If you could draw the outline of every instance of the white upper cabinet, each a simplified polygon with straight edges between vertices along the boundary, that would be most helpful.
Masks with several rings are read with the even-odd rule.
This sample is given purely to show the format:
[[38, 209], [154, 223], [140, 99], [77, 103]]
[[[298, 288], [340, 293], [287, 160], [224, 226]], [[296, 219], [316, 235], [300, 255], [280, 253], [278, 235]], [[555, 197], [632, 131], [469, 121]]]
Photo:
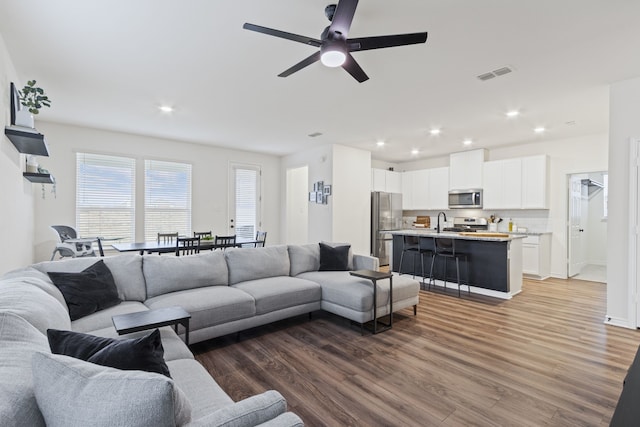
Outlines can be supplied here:
[[521, 159], [517, 158], [513, 159], [492, 161], [485, 163], [483, 173], [484, 177], [483, 208], [488, 209], [520, 209], [522, 201]]
[[549, 164], [548, 156], [544, 155], [522, 157], [522, 208], [527, 209], [549, 209], [549, 178], [548, 180], [549, 171], [548, 162]]
[[466, 189], [476, 189], [483, 188], [483, 167], [487, 154], [486, 149], [480, 149], [450, 154], [449, 175], [449, 189], [453, 190]]
[[483, 209], [548, 209], [548, 202], [547, 155], [501, 160], [486, 162], [484, 166]]
[[443, 210], [448, 209], [449, 170], [449, 167], [443, 167], [439, 168], [429, 169], [429, 200], [428, 204], [430, 209], [437, 210]]
[[402, 174], [403, 196], [403, 210], [440, 210], [447, 209], [448, 201], [448, 190], [449, 168], [444, 166], [443, 168], [425, 169], [405, 172]]
[[402, 193], [402, 178], [401, 173], [382, 169], [378, 169], [372, 168], [372, 191], [377, 191], [397, 193]]

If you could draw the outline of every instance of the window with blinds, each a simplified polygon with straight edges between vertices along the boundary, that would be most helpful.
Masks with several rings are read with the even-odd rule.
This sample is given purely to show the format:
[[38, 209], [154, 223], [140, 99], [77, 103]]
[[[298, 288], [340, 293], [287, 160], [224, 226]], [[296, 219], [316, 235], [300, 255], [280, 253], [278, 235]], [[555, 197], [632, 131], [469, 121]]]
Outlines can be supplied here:
[[234, 166], [235, 184], [235, 233], [238, 240], [255, 240], [256, 232], [259, 226], [259, 204], [260, 196], [259, 191], [260, 187], [259, 185], [260, 171], [258, 167]]
[[133, 242], [135, 235], [135, 159], [95, 154], [76, 153], [76, 229], [80, 236], [90, 237], [94, 236], [118, 238], [122, 238], [122, 242]]
[[151, 160], [145, 160], [145, 241], [153, 241], [157, 239], [157, 233], [168, 233], [177, 232], [181, 235], [191, 236], [191, 203], [192, 199], [191, 186], [192, 165], [188, 164]]

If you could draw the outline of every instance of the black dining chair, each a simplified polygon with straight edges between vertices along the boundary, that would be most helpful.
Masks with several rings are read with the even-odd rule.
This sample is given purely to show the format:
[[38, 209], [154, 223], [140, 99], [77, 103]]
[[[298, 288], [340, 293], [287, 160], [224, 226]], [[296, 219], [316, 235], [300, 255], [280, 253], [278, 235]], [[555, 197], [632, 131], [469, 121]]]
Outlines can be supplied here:
[[217, 247], [223, 250], [230, 247], [235, 247], [236, 245], [236, 235], [222, 236], [215, 235], [214, 245]]
[[267, 232], [265, 231], [257, 231], [256, 236], [254, 247], [264, 247], [266, 242]]
[[[429, 284], [429, 290], [432, 283], [435, 285], [435, 281], [433, 271], [436, 258], [441, 257], [444, 261], [443, 278], [445, 291], [446, 291], [447, 279], [447, 259], [454, 259], [456, 267], [456, 277], [458, 288], [458, 297], [461, 296], [460, 288], [462, 285], [466, 285], [470, 296], [469, 260], [469, 254], [456, 250], [456, 240], [448, 238], [434, 238], [434, 244], [435, 250], [431, 264]], [[460, 274], [460, 259], [464, 259], [466, 270], [466, 280], [462, 281]]]
[[200, 237], [201, 239], [205, 237], [213, 237], [212, 232], [213, 231], [195, 232], [194, 230], [193, 235], [193, 237]]
[[199, 253], [200, 243], [200, 238], [196, 237], [182, 238], [178, 237], [176, 240], [176, 256], [187, 255], [191, 255]]

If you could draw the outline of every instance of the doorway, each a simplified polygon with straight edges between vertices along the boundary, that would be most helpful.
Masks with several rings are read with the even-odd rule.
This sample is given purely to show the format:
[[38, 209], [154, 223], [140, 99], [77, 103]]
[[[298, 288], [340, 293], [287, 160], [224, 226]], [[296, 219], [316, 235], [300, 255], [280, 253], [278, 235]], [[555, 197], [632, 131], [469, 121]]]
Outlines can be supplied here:
[[607, 209], [608, 185], [608, 175], [606, 171], [598, 171], [576, 174], [571, 174], [568, 178], [568, 219], [567, 246], [568, 276], [575, 279], [601, 282], [606, 283]]
[[291, 244], [304, 244], [308, 243], [308, 207], [309, 203], [308, 182], [308, 166], [296, 168], [287, 169], [286, 174], [286, 212], [285, 229], [286, 243]]
[[235, 234], [239, 241], [255, 239], [256, 233], [261, 227], [261, 166], [241, 164], [230, 164], [230, 181], [229, 224], [228, 234]]

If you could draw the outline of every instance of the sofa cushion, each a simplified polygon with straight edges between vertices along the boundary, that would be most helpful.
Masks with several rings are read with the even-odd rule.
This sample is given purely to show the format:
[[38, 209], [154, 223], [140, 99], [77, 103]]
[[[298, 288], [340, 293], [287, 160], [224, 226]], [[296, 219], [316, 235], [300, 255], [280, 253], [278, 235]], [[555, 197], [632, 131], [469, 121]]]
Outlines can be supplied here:
[[169, 255], [163, 256], [154, 255], [144, 256], [143, 269], [147, 287], [147, 299], [172, 292], [218, 285], [226, 286], [228, 282], [228, 274], [227, 265], [222, 251], [214, 251], [194, 255], [179, 257]]
[[43, 334], [46, 334], [46, 330], [50, 328], [69, 329], [71, 324], [69, 316], [65, 307], [56, 299], [39, 287], [34, 286], [19, 279], [4, 279], [0, 281], [0, 310], [10, 311], [20, 316], [30, 323]]
[[48, 329], [47, 335], [51, 352], [55, 354], [61, 354], [101, 365], [123, 370], [138, 370], [158, 373], [170, 377], [169, 370], [163, 358], [164, 352], [159, 329], [138, 338], [126, 338], [120, 339], [106, 338], [70, 331]]
[[255, 302], [252, 296], [238, 289], [226, 286], [214, 286], [203, 288], [193, 289], [162, 295], [150, 299], [144, 303], [151, 309], [161, 308], [179, 305], [191, 314], [190, 325], [190, 330], [196, 330], [219, 324], [250, 317], [255, 316]]
[[31, 365], [31, 356], [37, 352], [48, 352], [47, 338], [24, 319], [13, 313], [3, 310], [0, 314], [0, 422], [4, 427], [41, 426], [46, 425], [38, 408], [33, 388]]
[[[149, 310], [143, 303], [135, 301], [124, 301], [118, 305], [89, 315], [80, 319], [71, 322], [71, 328], [65, 328], [80, 332], [91, 333], [92, 331], [108, 327], [113, 328], [112, 316], [117, 315]], [[59, 329], [66, 329], [64, 328], [56, 328]]]
[[321, 287], [316, 283], [308, 280], [286, 276], [280, 276], [254, 280], [246, 281], [233, 286], [233, 288], [239, 289], [251, 295], [255, 300], [256, 314], [259, 315], [286, 308], [319, 301], [322, 297]]
[[[172, 326], [167, 326], [159, 328], [162, 341], [162, 345], [164, 349], [164, 360], [168, 361], [180, 359], [194, 359], [193, 355], [182, 339], [175, 333]], [[116, 332], [113, 326], [105, 328], [91, 331], [91, 334], [100, 337], [121, 339], [126, 338], [138, 338], [142, 337], [148, 333], [148, 330], [120, 335]]]
[[334, 247], [321, 243], [319, 244], [320, 252], [320, 266], [319, 271], [348, 271], [349, 252], [351, 249], [351, 245], [339, 246]]
[[[129, 253], [102, 258], [102, 259], [111, 272], [118, 290], [119, 299], [131, 301], [144, 301], [146, 298], [146, 292], [145, 281], [142, 270], [142, 255], [134, 254]], [[33, 267], [46, 273], [51, 272], [79, 272], [94, 264], [97, 258], [89, 257], [81, 257], [54, 261], [44, 262], [33, 265]]]
[[23, 282], [40, 288], [58, 300], [68, 312], [67, 306], [63, 296], [59, 289], [55, 286], [47, 274], [32, 267], [28, 267], [23, 269], [15, 270], [5, 274], [1, 279], [18, 279]]
[[287, 247], [283, 245], [260, 248], [244, 248], [230, 249], [225, 251], [225, 255], [229, 271], [229, 284], [232, 285], [245, 281], [278, 276], [288, 276], [290, 271], [290, 262]]
[[309, 244], [305, 245], [288, 245], [288, 251], [290, 259], [290, 274], [292, 277], [305, 272], [318, 271], [320, 266], [320, 250], [318, 244]]
[[108, 267], [100, 260], [81, 272], [77, 273], [49, 272], [48, 274], [55, 285], [59, 288], [63, 295], [66, 302], [71, 320], [76, 320], [90, 314], [116, 305], [120, 303], [116, 286], [112, 275]]
[[[275, 390], [269, 390], [260, 394], [251, 396], [235, 403], [224, 407], [208, 414], [204, 417], [200, 419], [194, 419], [194, 426], [207, 426], [226, 427], [249, 426], [262, 426], [266, 423], [275, 419], [286, 412], [287, 404], [283, 396]], [[296, 424], [280, 424], [273, 421], [275, 426], [291, 426]], [[303, 425], [300, 419], [296, 417], [298, 425]]]
[[173, 374], [174, 380], [179, 389], [183, 391], [192, 409], [192, 419], [196, 419], [219, 409], [234, 404], [233, 400], [226, 394], [201, 364], [194, 360], [183, 360], [168, 361], [169, 368]]
[[348, 257], [348, 265], [347, 270], [353, 270], [353, 251], [351, 247], [350, 243], [330, 242], [323, 241], [319, 243], [336, 248], [336, 247], [349, 246]]
[[187, 424], [191, 418], [191, 408], [186, 398], [172, 380], [162, 375], [139, 371], [122, 371], [79, 360], [68, 356], [37, 353], [32, 358], [33, 377], [37, 402], [48, 427], [91, 426], [172, 426]]

